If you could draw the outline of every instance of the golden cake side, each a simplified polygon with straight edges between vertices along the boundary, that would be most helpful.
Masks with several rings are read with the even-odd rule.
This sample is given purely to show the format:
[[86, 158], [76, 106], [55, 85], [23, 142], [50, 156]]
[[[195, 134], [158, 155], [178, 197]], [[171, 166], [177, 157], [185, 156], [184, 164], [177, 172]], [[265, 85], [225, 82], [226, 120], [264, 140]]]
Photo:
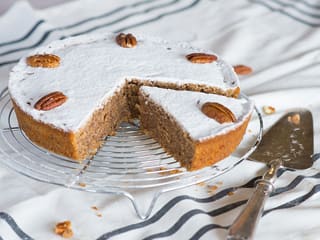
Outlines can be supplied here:
[[104, 106], [93, 113], [91, 117], [82, 128], [75, 132], [71, 131], [67, 132], [48, 124], [46, 124], [36, 120], [26, 113], [12, 100], [14, 108], [20, 128], [23, 130], [30, 140], [42, 147], [50, 151], [67, 157], [76, 160], [82, 160], [95, 154], [103, 142], [106, 136], [114, 135], [115, 132], [119, 124], [123, 121], [128, 120], [130, 114], [128, 107], [126, 95], [123, 89], [106, 102]]

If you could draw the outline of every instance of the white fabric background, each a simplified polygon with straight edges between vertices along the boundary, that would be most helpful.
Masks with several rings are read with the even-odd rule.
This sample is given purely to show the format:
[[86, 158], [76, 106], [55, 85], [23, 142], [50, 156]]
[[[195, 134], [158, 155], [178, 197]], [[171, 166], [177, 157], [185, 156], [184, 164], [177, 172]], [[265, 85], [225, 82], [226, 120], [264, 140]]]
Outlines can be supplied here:
[[[245, 64], [254, 68], [254, 73], [241, 79], [241, 90], [254, 99], [258, 108], [267, 105], [276, 106], [277, 114], [264, 117], [265, 126], [269, 126], [287, 110], [297, 107], [306, 107], [312, 110], [314, 116], [315, 134], [315, 153], [319, 153], [320, 75], [319, 71], [320, 55], [319, 41], [320, 37], [320, 1], [312, 0], [297, 1], [291, 0], [184, 0], [142, 1], [135, 0], [115, 1], [81, 0], [43, 10], [32, 9], [26, 2], [19, 2], [0, 18], [0, 89], [6, 87], [9, 72], [15, 61], [35, 47], [59, 38], [86, 32], [122, 31], [155, 35], [171, 41], [186, 41], [195, 46], [213, 50], [232, 64]], [[0, 169], [0, 239], [62, 239], [53, 233], [53, 227], [56, 222], [68, 219], [72, 221], [75, 236], [71, 239], [107, 239], [108, 233], [117, 232], [111, 239], [153, 239], [157, 238], [172, 239], [225, 239], [227, 231], [221, 227], [230, 225], [244, 205], [227, 210], [226, 206], [248, 199], [253, 190], [252, 186], [238, 188], [263, 173], [264, 165], [245, 161], [234, 169], [211, 182], [219, 187], [214, 194], [207, 192], [206, 186], [195, 186], [162, 195], [157, 203], [150, 220], [142, 221], [137, 218], [130, 203], [126, 198], [119, 196], [81, 192], [38, 182], [18, 174], [1, 164]], [[320, 225], [318, 218], [320, 213], [319, 178], [319, 163], [315, 162], [314, 167], [308, 170], [295, 172], [285, 171], [276, 183], [278, 193], [269, 199], [266, 205], [266, 210], [273, 210], [262, 218], [256, 233], [257, 240], [281, 239], [319, 239]], [[149, 200], [150, 192], [141, 191], [136, 194], [143, 204]], [[31, 34], [23, 38], [40, 19], [44, 20]], [[97, 206], [103, 217], [97, 217], [91, 206]], [[233, 195], [222, 194], [231, 189], [235, 191]], [[8, 214], [14, 220], [18, 228], [8, 220]], [[27, 235], [16, 234], [19, 228]], [[103, 15], [116, 9], [115, 14]], [[215, 195], [223, 197], [213, 201]], [[220, 210], [219, 214], [215, 215], [213, 210]], [[177, 203], [170, 208], [166, 204]], [[178, 201], [180, 196], [186, 196], [183, 200]], [[285, 205], [284, 209], [274, 209]], [[9, 161], [2, 156], [2, 161]]]

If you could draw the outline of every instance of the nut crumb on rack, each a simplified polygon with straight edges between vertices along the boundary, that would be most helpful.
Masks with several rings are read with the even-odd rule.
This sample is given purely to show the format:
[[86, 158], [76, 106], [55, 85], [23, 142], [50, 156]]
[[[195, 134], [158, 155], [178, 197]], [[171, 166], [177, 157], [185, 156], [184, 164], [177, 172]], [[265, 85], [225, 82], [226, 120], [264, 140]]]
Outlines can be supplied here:
[[296, 113], [296, 114], [289, 116], [288, 117], [288, 122], [292, 123], [296, 125], [299, 125], [300, 123], [300, 114]]
[[200, 182], [198, 183], [197, 184], [197, 185], [202, 187], [206, 185], [206, 183], [204, 182]]
[[172, 169], [174, 170], [170, 170], [169, 173], [170, 174], [177, 174], [183, 172], [181, 170], [177, 169]]
[[270, 115], [268, 114], [272, 114], [276, 112], [276, 109], [272, 106], [263, 106], [263, 111], [264, 113]]
[[160, 167], [159, 169], [160, 171], [164, 171], [166, 172], [161, 172], [158, 174], [163, 175], [171, 175], [181, 173], [182, 171], [178, 169], [171, 169], [171, 170], [167, 168], [163, 167]]
[[73, 235], [73, 231], [71, 226], [71, 222], [68, 220], [66, 221], [60, 222], [59, 221], [56, 225], [54, 230], [56, 234], [57, 234], [63, 237], [64, 238], [71, 238]]
[[235, 194], [233, 193], [235, 192], [231, 191], [226, 194], [229, 196], [231, 196]]
[[218, 189], [218, 186], [214, 185], [210, 185], [212, 186], [208, 186], [209, 191], [214, 191]]

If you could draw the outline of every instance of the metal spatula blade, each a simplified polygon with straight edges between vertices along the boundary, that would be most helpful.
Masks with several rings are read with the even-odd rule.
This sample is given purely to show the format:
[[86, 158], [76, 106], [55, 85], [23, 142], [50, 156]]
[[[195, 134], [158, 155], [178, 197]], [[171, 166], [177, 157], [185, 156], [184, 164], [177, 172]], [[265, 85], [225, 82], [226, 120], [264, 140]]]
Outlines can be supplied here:
[[243, 239], [248, 240], [253, 239], [255, 228], [262, 214], [264, 206], [266, 200], [274, 189], [274, 182], [277, 177], [277, 172], [280, 167], [285, 167], [295, 169], [305, 169], [311, 167], [313, 163], [312, 159], [313, 151], [313, 124], [312, 115], [310, 111], [303, 109], [288, 113], [284, 116], [264, 135], [260, 144], [254, 153], [250, 156], [250, 160], [258, 161], [266, 163], [268, 165], [268, 169], [263, 176], [262, 179], [257, 181], [256, 189], [243, 210], [233, 223], [229, 229], [228, 240], [236, 240]]
[[304, 109], [288, 113], [281, 118], [278, 122], [274, 124], [268, 132], [264, 135], [260, 144], [254, 153], [250, 155], [249, 160], [251, 160], [268, 163], [276, 159], [281, 159], [284, 167], [295, 169], [305, 169], [311, 167], [313, 162], [312, 160], [313, 148], [313, 121], [311, 112]]

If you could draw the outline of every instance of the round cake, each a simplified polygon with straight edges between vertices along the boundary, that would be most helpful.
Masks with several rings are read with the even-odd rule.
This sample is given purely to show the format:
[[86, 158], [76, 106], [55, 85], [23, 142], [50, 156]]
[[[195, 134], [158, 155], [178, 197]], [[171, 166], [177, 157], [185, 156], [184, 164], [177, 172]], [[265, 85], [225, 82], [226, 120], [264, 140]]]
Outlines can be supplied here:
[[[20, 127], [33, 142], [55, 153], [77, 160], [81, 160], [94, 155], [107, 135], [113, 135], [120, 122], [140, 117], [139, 89], [143, 86], [223, 95], [229, 98], [236, 98], [240, 93], [239, 81], [232, 67], [212, 52], [194, 48], [184, 43], [171, 43], [151, 37], [121, 33], [121, 34], [88, 35], [56, 41], [44, 47], [39, 48], [20, 60], [10, 73], [9, 86], [9, 91]], [[247, 119], [241, 119], [241, 124], [246, 125], [252, 108], [247, 108]], [[221, 131], [226, 135], [231, 134], [224, 131], [222, 126]], [[213, 137], [208, 132], [208, 138]]]

